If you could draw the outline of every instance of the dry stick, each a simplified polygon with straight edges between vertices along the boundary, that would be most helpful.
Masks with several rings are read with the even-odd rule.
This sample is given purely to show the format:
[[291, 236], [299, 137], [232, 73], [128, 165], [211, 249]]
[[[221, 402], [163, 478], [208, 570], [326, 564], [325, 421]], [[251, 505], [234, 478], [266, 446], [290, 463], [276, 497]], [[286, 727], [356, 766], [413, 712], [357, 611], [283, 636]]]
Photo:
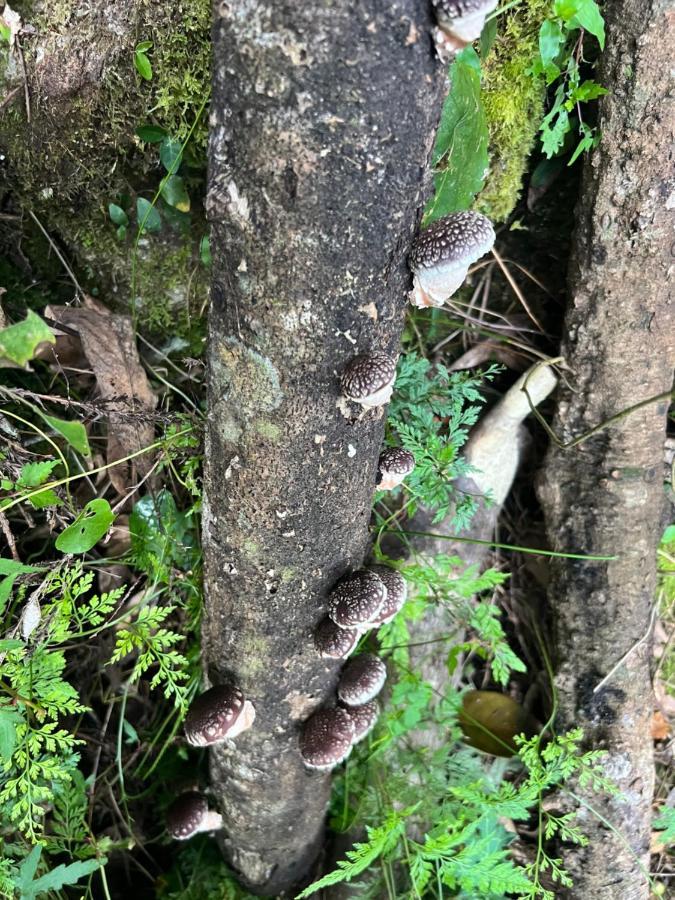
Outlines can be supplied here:
[[[0, 111], [3, 111], [11, 102], [17, 95], [20, 91], [22, 87], [18, 86], [10, 91], [0, 103]], [[5, 219], [5, 218], [18, 219], [18, 216], [8, 216], [2, 215], [0, 218]]]
[[4, 513], [0, 511], [0, 527], [7, 541], [13, 560], [20, 563], [20, 558], [18, 554], [14, 537], [8, 520]]
[[550, 366], [563, 362], [563, 357], [537, 362], [524, 382], [522, 389], [525, 394], [530, 410], [556, 445], [564, 450], [571, 449], [579, 445], [588, 439], [616, 422], [646, 406], [659, 401], [674, 398], [675, 390], [669, 390], [645, 399], [622, 410], [587, 431], [581, 435], [567, 442], [562, 441], [534, 406], [527, 389], [527, 383], [538, 367], [545, 366]]
[[627, 659], [636, 649], [648, 639], [652, 631], [658, 609], [658, 603], [655, 603], [652, 612], [648, 626], [646, 631], [642, 637], [628, 649], [607, 674], [593, 689], [592, 693], [594, 694], [601, 690]]
[[84, 298], [84, 292], [68, 263], [53, 240], [34, 213], [28, 209], [28, 213], [51, 246], [80, 295]]
[[542, 334], [545, 334], [545, 330], [534, 314], [531, 310], [522, 292], [511, 275], [508, 269], [498, 251], [493, 247], [491, 252], [509, 284], [524, 308], [527, 314]]

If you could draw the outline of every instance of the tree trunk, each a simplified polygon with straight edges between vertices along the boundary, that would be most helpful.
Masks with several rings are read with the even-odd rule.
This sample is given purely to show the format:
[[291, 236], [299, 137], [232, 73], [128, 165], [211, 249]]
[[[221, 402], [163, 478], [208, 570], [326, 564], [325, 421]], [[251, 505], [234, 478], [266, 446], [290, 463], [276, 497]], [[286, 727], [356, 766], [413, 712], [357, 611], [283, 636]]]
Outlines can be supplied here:
[[321, 843], [331, 777], [305, 769], [298, 751], [299, 726], [318, 707], [330, 700], [340, 664], [321, 661], [313, 647], [312, 630], [326, 612], [326, 594], [341, 574], [360, 565], [367, 549], [369, 516], [384, 422], [384, 411], [347, 411], [339, 404], [338, 373], [355, 353], [375, 349], [397, 354], [409, 280], [404, 258], [421, 210], [420, 192], [443, 95], [443, 73], [432, 54], [428, 5], [409, 0], [353, 0], [336, 5], [265, 1], [216, 3], [214, 97], [212, 108], [208, 213], [213, 225], [214, 276], [208, 352], [209, 376], [204, 518], [205, 594], [203, 657], [209, 683], [233, 679], [256, 706], [256, 723], [232, 745], [215, 748], [211, 757], [212, 786], [224, 815], [224, 848], [229, 861], [251, 890], [266, 894], [283, 892], [308, 873]]
[[[562, 855], [575, 883], [568, 897], [636, 900], [650, 895], [645, 873], [649, 862], [650, 812], [653, 782], [649, 641], [638, 642], [648, 634], [655, 584], [655, 554], [662, 501], [662, 455], [667, 402], [663, 400], [632, 412], [570, 450], [551, 446], [539, 489], [553, 549], [617, 556], [610, 562], [555, 561], [549, 593], [553, 611], [561, 728], [582, 726], [588, 747], [608, 749], [607, 770], [622, 792], [613, 798], [585, 794], [584, 799], [620, 832], [620, 837], [583, 804], [578, 811], [590, 844], [584, 848], [563, 848]], [[675, 320], [668, 281], [672, 273], [675, 182], [672, 165], [675, 118], [672, 93], [663, 83], [675, 69], [675, 20], [667, 1], [624, 0], [605, 6], [608, 34], [600, 75], [611, 92], [602, 102], [600, 124], [603, 140], [586, 167], [570, 276], [571, 302], [567, 315], [562, 353], [569, 368], [568, 385], [562, 388], [554, 429], [566, 442], [628, 407], [671, 388]]]

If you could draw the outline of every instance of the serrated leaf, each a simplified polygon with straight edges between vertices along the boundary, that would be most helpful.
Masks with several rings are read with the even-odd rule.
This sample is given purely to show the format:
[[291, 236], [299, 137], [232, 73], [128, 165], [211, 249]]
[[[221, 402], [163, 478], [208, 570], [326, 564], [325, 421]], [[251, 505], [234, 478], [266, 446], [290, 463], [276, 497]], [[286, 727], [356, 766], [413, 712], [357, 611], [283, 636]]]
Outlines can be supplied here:
[[114, 519], [109, 503], [104, 499], [99, 498], [89, 501], [75, 521], [58, 536], [55, 543], [56, 548], [63, 553], [74, 554], [87, 552], [105, 535]]
[[172, 175], [163, 180], [161, 191], [163, 197], [166, 203], [182, 212], [188, 212], [190, 209], [190, 199], [183, 179], [180, 176]]
[[42, 343], [55, 343], [55, 336], [43, 320], [30, 309], [25, 320], [0, 330], [0, 366], [5, 361], [20, 367], [24, 368], [29, 360], [33, 358], [37, 347]]
[[146, 198], [140, 197], [137, 200], [137, 213], [138, 225], [141, 229], [143, 233], [147, 232], [149, 233], [161, 231], [161, 218], [158, 210]]
[[17, 488], [30, 489], [38, 487], [45, 483], [53, 471], [59, 464], [59, 460], [44, 460], [39, 462], [27, 463], [21, 469], [16, 484]]
[[556, 78], [560, 71], [554, 64], [562, 46], [565, 42], [566, 38], [558, 22], [547, 20], [542, 23], [539, 34], [539, 50], [542, 64], [547, 76], [547, 80], [552, 80], [548, 77], [549, 73], [553, 74], [551, 67], [554, 67], [556, 74], [552, 76]]
[[113, 203], [109, 203], [108, 209], [110, 218], [115, 225], [122, 226], [126, 226], [128, 223], [128, 217], [125, 211], [119, 206]]
[[166, 137], [162, 142], [160, 146], [160, 160], [165, 169], [172, 174], [178, 170], [182, 156], [182, 145], [180, 141], [171, 137]]
[[480, 94], [480, 61], [475, 51], [469, 46], [457, 54], [451, 68], [451, 88], [444, 105], [433, 154], [435, 193], [425, 212], [424, 222], [425, 226], [445, 215], [470, 208], [476, 195], [482, 187], [488, 164], [487, 148], [488, 142], [488, 130]]
[[76, 452], [83, 456], [90, 456], [91, 453], [86, 430], [82, 423], [75, 421], [63, 420], [53, 417], [44, 415], [43, 418], [53, 429], [61, 435]]
[[143, 141], [147, 143], [160, 143], [167, 135], [166, 131], [159, 126], [153, 125], [142, 125], [137, 128], [136, 131], [137, 136]]

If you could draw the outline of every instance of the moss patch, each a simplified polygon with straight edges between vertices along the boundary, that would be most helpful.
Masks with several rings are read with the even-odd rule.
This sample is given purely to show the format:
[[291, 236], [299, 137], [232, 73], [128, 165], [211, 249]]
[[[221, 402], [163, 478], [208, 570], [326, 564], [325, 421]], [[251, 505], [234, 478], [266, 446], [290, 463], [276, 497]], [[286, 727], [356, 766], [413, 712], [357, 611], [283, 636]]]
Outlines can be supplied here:
[[538, 35], [541, 24], [551, 13], [551, 0], [527, 0], [505, 16], [500, 17], [498, 35], [492, 48], [482, 66], [482, 99], [489, 130], [490, 167], [486, 183], [477, 200], [477, 208], [497, 223], [506, 220], [517, 204], [523, 185], [523, 180], [543, 115], [545, 88], [542, 80], [527, 74], [538, 54]]

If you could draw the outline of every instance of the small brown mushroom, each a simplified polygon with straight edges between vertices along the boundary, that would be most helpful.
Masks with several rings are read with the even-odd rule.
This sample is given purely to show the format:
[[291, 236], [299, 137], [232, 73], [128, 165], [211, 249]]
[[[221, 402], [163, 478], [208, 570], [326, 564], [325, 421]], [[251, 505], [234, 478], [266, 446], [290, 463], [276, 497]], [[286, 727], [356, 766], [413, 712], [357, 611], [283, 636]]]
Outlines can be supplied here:
[[366, 704], [377, 696], [384, 686], [386, 679], [386, 668], [381, 658], [369, 653], [364, 653], [351, 659], [342, 671], [337, 690], [339, 700], [344, 704], [351, 707]]
[[222, 818], [218, 812], [209, 811], [207, 799], [200, 793], [195, 791], [190, 791], [182, 794], [171, 804], [167, 811], [166, 818], [167, 830], [171, 837], [178, 840], [186, 840], [198, 833], [203, 832], [218, 830], [222, 827]]
[[201, 747], [216, 744], [235, 737], [251, 727], [255, 719], [255, 709], [239, 689], [231, 685], [216, 685], [197, 697], [190, 706], [184, 722], [184, 730], [187, 741], [192, 745]]
[[340, 382], [342, 392], [346, 398], [367, 408], [371, 408], [385, 405], [390, 400], [396, 375], [396, 360], [384, 353], [377, 351], [357, 355], [348, 364], [343, 371]]
[[331, 619], [341, 628], [365, 628], [376, 617], [386, 601], [387, 590], [383, 582], [376, 573], [363, 569], [343, 577], [332, 590], [329, 596], [329, 606], [328, 613]]
[[378, 464], [377, 486], [379, 490], [392, 490], [401, 484], [406, 477], [412, 472], [415, 466], [415, 457], [410, 451], [396, 446], [385, 450], [379, 455]]
[[305, 765], [310, 768], [327, 771], [341, 763], [350, 753], [354, 737], [354, 724], [351, 717], [343, 708], [321, 708], [305, 722], [300, 738], [300, 750]]

